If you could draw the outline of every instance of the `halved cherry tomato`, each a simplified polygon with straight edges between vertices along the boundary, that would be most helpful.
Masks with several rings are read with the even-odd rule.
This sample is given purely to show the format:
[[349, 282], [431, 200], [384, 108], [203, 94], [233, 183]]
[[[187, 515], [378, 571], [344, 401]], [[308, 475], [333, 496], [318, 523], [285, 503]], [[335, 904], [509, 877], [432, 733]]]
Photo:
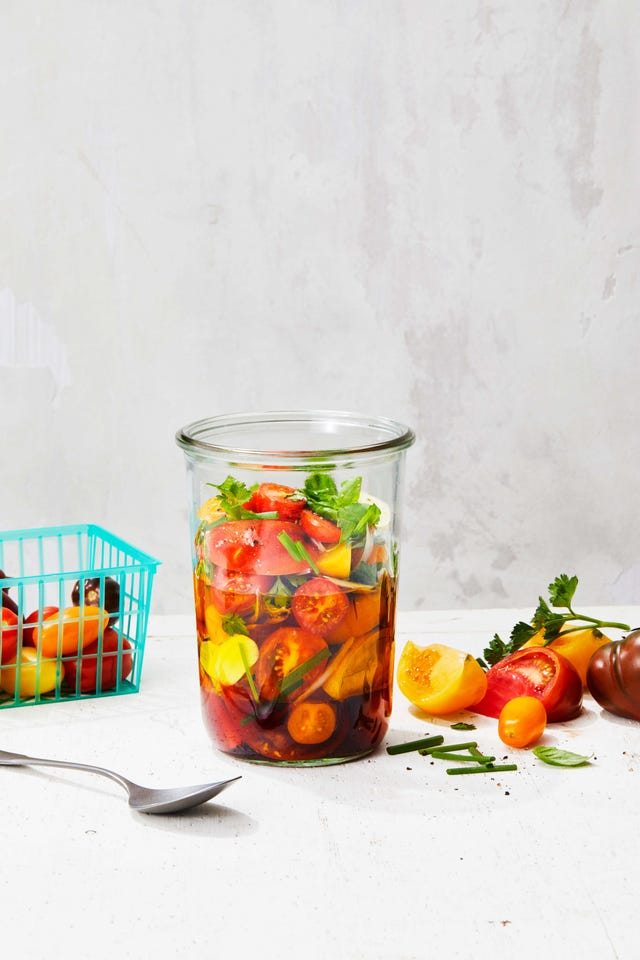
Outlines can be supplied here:
[[261, 483], [253, 493], [247, 507], [257, 513], [270, 512], [277, 512], [280, 519], [288, 521], [298, 521], [307, 501], [294, 488], [284, 485], [272, 483]]
[[323, 743], [331, 737], [336, 727], [336, 711], [329, 703], [305, 701], [296, 705], [292, 710], [287, 723], [287, 728], [292, 739], [301, 744], [316, 744]]
[[372, 590], [353, 593], [349, 602], [349, 609], [345, 617], [338, 626], [327, 635], [327, 642], [332, 645], [341, 644], [350, 638], [361, 636], [378, 626], [383, 618], [382, 594], [380, 586]]
[[300, 524], [302, 528], [308, 536], [322, 543], [334, 544], [339, 542], [341, 537], [341, 531], [339, 527], [328, 519], [322, 517], [310, 510], [304, 509], [300, 516]]
[[498, 726], [498, 733], [500, 738], [506, 745], [518, 748], [529, 746], [538, 741], [544, 732], [547, 721], [547, 715], [542, 701], [535, 697], [527, 696], [521, 696], [513, 698], [506, 703], [500, 712]]
[[109, 616], [107, 611], [91, 606], [69, 607], [44, 619], [40, 626], [36, 627], [34, 634], [39, 652], [45, 657], [53, 658], [59, 655], [72, 655], [97, 640], [100, 633], [107, 627]]
[[[281, 694], [283, 680], [295, 669], [302, 666], [306, 661], [329, 649], [321, 636], [299, 628], [291, 627], [282, 627], [273, 631], [261, 647], [255, 669], [255, 679], [260, 698], [266, 700], [273, 700]], [[300, 678], [300, 684], [295, 687], [296, 696], [310, 685], [324, 670], [324, 660], [320, 660], [317, 664], [304, 672]]]
[[294, 542], [304, 541], [304, 547], [314, 561], [319, 551], [306, 538], [299, 524], [280, 520], [236, 520], [221, 524], [206, 533], [208, 557], [210, 561], [231, 571], [275, 576], [302, 573], [309, 571], [309, 563], [305, 560], [294, 559], [278, 538], [283, 532]]
[[[41, 611], [37, 609], [31, 612], [25, 619], [25, 627], [23, 630], [23, 644], [28, 645], [35, 645], [36, 641], [35, 635], [37, 627], [32, 625], [39, 623], [57, 613], [59, 608], [54, 606], [44, 606]], [[31, 625], [27, 628], [27, 624]]]
[[573, 665], [565, 658], [549, 647], [534, 647], [526, 649], [522, 648], [504, 658], [490, 668], [486, 674], [487, 692], [483, 699], [473, 707], [475, 711], [486, 716], [498, 718], [503, 707], [511, 699], [521, 696], [534, 696], [541, 700], [546, 710], [548, 722], [559, 722], [573, 719], [581, 712], [583, 691], [581, 678]]
[[0, 625], [0, 662], [5, 663], [12, 659], [16, 653], [17, 647], [19, 617], [9, 608], [2, 606], [1, 610]]
[[434, 716], [445, 715], [476, 706], [486, 692], [487, 684], [485, 673], [472, 655], [443, 644], [434, 644], [424, 647], [419, 647], [408, 640], [399, 659], [397, 682], [401, 691], [413, 705]]
[[349, 611], [349, 601], [346, 593], [340, 586], [320, 577], [316, 577], [304, 582], [295, 592], [292, 599], [292, 611], [295, 618], [302, 628], [320, 636], [325, 636], [335, 629], [347, 615]]
[[[79, 689], [81, 693], [95, 693], [98, 687], [98, 665], [100, 670], [100, 690], [107, 691], [116, 687], [119, 673], [120, 680], [125, 680], [131, 672], [133, 664], [133, 657], [129, 652], [132, 648], [131, 643], [124, 637], [120, 640], [118, 633], [110, 628], [106, 628], [102, 640], [102, 653], [99, 653], [100, 643], [96, 641], [83, 648], [80, 658], [63, 661], [65, 685], [69, 686], [75, 690], [78, 670], [80, 671]], [[119, 650], [121, 654], [119, 663]]]
[[216, 609], [223, 615], [232, 614], [244, 614], [254, 612], [260, 596], [268, 591], [274, 582], [274, 578], [265, 576], [253, 575], [237, 571], [228, 571], [221, 567], [217, 567], [212, 581], [211, 600]]

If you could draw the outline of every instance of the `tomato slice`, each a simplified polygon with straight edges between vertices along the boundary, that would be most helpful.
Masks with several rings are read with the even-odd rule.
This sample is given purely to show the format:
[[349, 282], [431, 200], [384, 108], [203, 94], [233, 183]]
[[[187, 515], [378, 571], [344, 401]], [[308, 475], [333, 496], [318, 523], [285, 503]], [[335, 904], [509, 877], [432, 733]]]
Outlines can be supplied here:
[[[318, 635], [299, 628], [291, 627], [282, 627], [273, 631], [261, 647], [255, 669], [255, 679], [261, 700], [272, 700], [281, 695], [283, 680], [294, 670], [328, 649], [324, 640]], [[325, 667], [324, 658], [309, 669], [303, 672], [300, 678], [301, 683], [294, 688], [296, 696], [320, 676]]]
[[1, 610], [0, 627], [0, 661], [5, 663], [15, 656], [17, 648], [18, 630], [19, 618], [13, 610], [6, 607], [2, 606]]
[[518, 650], [504, 658], [489, 669], [486, 675], [487, 683], [487, 692], [481, 701], [473, 706], [474, 711], [483, 715], [498, 718], [502, 709], [509, 700], [522, 696], [533, 696], [541, 700], [545, 708], [548, 722], [559, 722], [573, 719], [581, 712], [583, 691], [581, 678], [573, 665], [565, 658], [548, 647], [534, 647]]
[[254, 575], [236, 571], [229, 572], [222, 567], [217, 567], [212, 582], [211, 599], [214, 606], [222, 615], [253, 613], [256, 609], [260, 596], [267, 592], [274, 583], [274, 577]]
[[250, 499], [248, 508], [257, 513], [270, 512], [278, 512], [279, 519], [289, 521], [297, 521], [305, 507], [306, 499], [294, 488], [284, 485], [272, 483], [262, 483], [254, 492]]
[[310, 510], [305, 509], [301, 512], [300, 519], [300, 524], [302, 528], [308, 536], [324, 544], [334, 544], [339, 542], [341, 537], [341, 531], [339, 527], [328, 519], [322, 517]]
[[302, 628], [314, 634], [324, 636], [334, 631], [349, 613], [349, 601], [346, 593], [341, 587], [326, 579], [315, 577], [302, 584], [295, 592], [292, 599], [292, 611], [295, 618]]
[[260, 520], [233, 520], [213, 528], [206, 534], [208, 555], [211, 562], [229, 571], [276, 576], [303, 573], [309, 571], [309, 564], [304, 560], [294, 559], [278, 539], [283, 532], [295, 542], [303, 541], [309, 555], [314, 561], [319, 552], [306, 538], [299, 524], [275, 519]]
[[316, 744], [323, 743], [331, 737], [336, 727], [336, 710], [331, 704], [324, 702], [313, 702], [305, 701], [295, 706], [292, 710], [287, 723], [288, 732], [293, 740], [301, 744]]

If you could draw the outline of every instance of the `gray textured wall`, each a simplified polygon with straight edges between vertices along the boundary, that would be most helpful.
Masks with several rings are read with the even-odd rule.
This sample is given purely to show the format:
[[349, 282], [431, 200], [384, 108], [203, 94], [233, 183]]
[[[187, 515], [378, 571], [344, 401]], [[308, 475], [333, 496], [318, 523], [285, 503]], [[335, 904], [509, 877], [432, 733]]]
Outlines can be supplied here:
[[638, 309], [640, 250], [639, 6], [632, 0], [505, 2], [454, 0], [184, 0], [5, 2], [0, 5], [0, 197], [0, 397], [3, 431], [0, 477], [0, 527], [87, 520], [102, 523], [163, 560], [153, 604], [156, 612], [181, 612], [190, 606], [185, 470], [172, 434], [188, 419], [235, 410], [314, 407], [351, 409], [396, 417], [415, 427], [419, 441], [408, 456], [402, 607], [527, 606], [558, 572], [578, 573], [585, 602], [640, 602], [638, 550]]

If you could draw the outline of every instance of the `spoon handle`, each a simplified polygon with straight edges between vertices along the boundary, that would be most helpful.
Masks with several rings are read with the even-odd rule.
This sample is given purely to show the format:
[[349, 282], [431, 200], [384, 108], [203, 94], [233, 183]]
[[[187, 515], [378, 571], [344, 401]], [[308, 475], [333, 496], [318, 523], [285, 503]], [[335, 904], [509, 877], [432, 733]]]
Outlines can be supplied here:
[[0, 750], [0, 765], [17, 766], [26, 765], [33, 766], [37, 765], [81, 770], [102, 775], [118, 783], [128, 791], [132, 783], [121, 775], [106, 768], [77, 762], [33, 757], [29, 756]]

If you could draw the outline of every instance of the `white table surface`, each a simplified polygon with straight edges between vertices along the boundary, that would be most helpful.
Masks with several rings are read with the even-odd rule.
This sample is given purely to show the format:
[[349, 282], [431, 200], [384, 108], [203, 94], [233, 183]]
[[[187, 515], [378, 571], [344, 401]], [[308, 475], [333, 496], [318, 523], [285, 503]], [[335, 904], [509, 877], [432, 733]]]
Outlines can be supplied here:
[[[353, 763], [325, 768], [291, 769], [253, 765], [221, 755], [209, 742], [200, 714], [193, 620], [187, 616], [151, 620], [140, 692], [136, 695], [1, 710], [2, 748], [48, 757], [82, 760], [108, 766], [148, 785], [188, 784], [242, 774], [242, 778], [215, 801], [180, 816], [146, 816], [130, 811], [120, 786], [93, 775], [45, 768], [0, 768], [2, 826], [0, 914], [4, 933], [19, 957], [128, 958], [300, 957], [304, 960], [413, 960], [449, 958], [637, 958], [640, 954], [637, 916], [640, 885], [640, 724], [605, 715], [589, 697], [579, 720], [549, 727], [544, 742], [596, 756], [591, 766], [571, 770], [545, 766], [528, 751], [507, 750], [498, 739], [496, 721], [477, 717], [474, 735], [483, 751], [515, 759], [517, 772], [453, 778], [445, 774], [446, 764], [411, 754], [388, 756], [384, 746], [441, 731], [447, 741], [470, 737], [449, 730], [452, 720], [430, 721], [414, 712], [397, 690], [389, 734], [374, 756]], [[398, 652], [408, 638], [420, 643], [443, 641], [478, 655], [496, 630], [506, 636], [517, 619], [528, 619], [531, 610], [399, 613]], [[640, 607], [595, 610], [637, 626]]]

